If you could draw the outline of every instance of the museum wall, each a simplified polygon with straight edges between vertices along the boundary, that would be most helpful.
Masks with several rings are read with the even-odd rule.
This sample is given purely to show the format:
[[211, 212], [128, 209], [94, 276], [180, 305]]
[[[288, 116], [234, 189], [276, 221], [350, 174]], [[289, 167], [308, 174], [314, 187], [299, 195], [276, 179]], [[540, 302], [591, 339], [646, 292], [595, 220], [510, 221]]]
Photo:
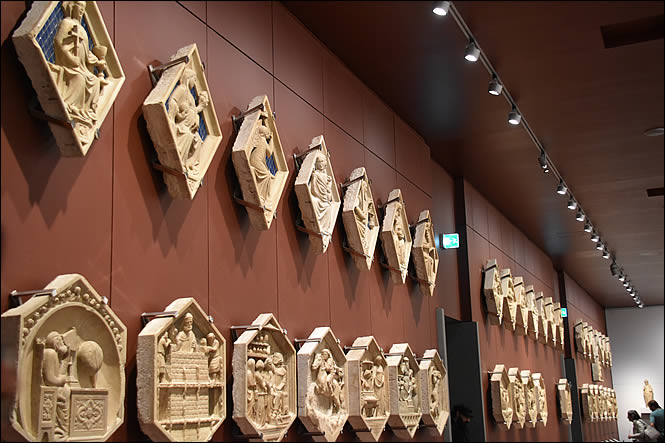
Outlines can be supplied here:
[[[607, 330], [605, 316], [605, 309], [575, 282], [568, 274], [564, 273], [564, 277], [568, 312], [569, 336], [574, 339], [574, 325], [577, 319], [581, 318], [597, 331], [607, 335]], [[603, 366], [603, 382], [594, 382], [592, 378], [591, 362], [583, 358], [579, 353], [575, 352], [575, 347], [573, 342], [573, 356], [575, 363], [578, 387], [577, 394], [579, 399], [579, 389], [584, 383], [601, 385], [614, 388], [611, 368]], [[601, 422], [591, 422], [583, 417], [582, 426], [585, 441], [600, 441], [619, 438], [617, 422], [613, 421]], [[614, 352], [614, 341], [610, 340], [614, 365], [618, 359]], [[618, 410], [618, 422], [625, 420], [625, 411]]]
[[[488, 259], [495, 258], [500, 268], [510, 268], [513, 276], [522, 276], [526, 285], [534, 285], [534, 292], [542, 291], [544, 296], [559, 300], [556, 275], [550, 259], [468, 182], [464, 180], [464, 194], [466, 214], [472, 318], [478, 325], [482, 379], [485, 405], [486, 441], [568, 441], [568, 425], [559, 421], [557, 411], [556, 382], [563, 377], [562, 353], [550, 347], [524, 336], [518, 336], [502, 326], [491, 325], [484, 304], [482, 291], [483, 275], [482, 271]], [[514, 424], [509, 431], [497, 424], [492, 415], [489, 376], [496, 364], [504, 364], [506, 368], [517, 367], [541, 373], [547, 389], [548, 421], [544, 428], [541, 423], [533, 429], [518, 429]]]
[[661, 406], [665, 404], [665, 386], [663, 372], [665, 365], [663, 346], [659, 341], [665, 334], [665, 329], [663, 321], [664, 313], [664, 307], [660, 306], [646, 306], [642, 308], [616, 308], [606, 309], [605, 313], [608, 336], [611, 342], [613, 359], [612, 376], [613, 384], [616, 391], [619, 414], [618, 426], [620, 439], [625, 440], [628, 433], [632, 433], [632, 425], [625, 417], [628, 410], [634, 409], [641, 413], [650, 413], [644, 402], [643, 393], [644, 380], [648, 379], [650, 384], [653, 388], [654, 398]]
[[[28, 102], [36, 95], [11, 43], [11, 34], [25, 16], [25, 2], [2, 2], [2, 147], [1, 284], [3, 312], [7, 310], [9, 291], [41, 288], [58, 274], [82, 273], [127, 326], [127, 388], [125, 423], [111, 438], [116, 441], [145, 439], [139, 428], [136, 405], [136, 345], [141, 312], [160, 311], [176, 297], [193, 297], [209, 312], [226, 339], [228, 359], [233, 349], [229, 326], [249, 324], [261, 312], [274, 313], [291, 338], [306, 338], [315, 326], [330, 326], [345, 346], [359, 336], [373, 334], [386, 352], [394, 342], [409, 342], [417, 356], [437, 345], [435, 309], [442, 306], [448, 316], [461, 320], [456, 250], [441, 251], [436, 293], [425, 299], [411, 280], [397, 287], [376, 260], [369, 273], [358, 272], [342, 246], [342, 223], [340, 215], [328, 253], [317, 256], [309, 252], [309, 239], [294, 226], [299, 209], [293, 188], [295, 177], [293, 154], [305, 150], [314, 136], [324, 134], [338, 184], [344, 181], [354, 167], [366, 167], [377, 204], [384, 202], [392, 189], [401, 187], [410, 222], [414, 222], [422, 209], [430, 209], [437, 233], [455, 231], [453, 178], [431, 159], [427, 144], [278, 2], [99, 2], [99, 6], [127, 79], [86, 158], [62, 158], [47, 124], [28, 115]], [[224, 137], [194, 201], [173, 200], [168, 194], [161, 173], [150, 167], [155, 153], [140, 106], [152, 88], [146, 66], [164, 62], [181, 47], [197, 43]], [[277, 126], [291, 172], [271, 230], [259, 232], [250, 227], [246, 209], [233, 202], [236, 179], [230, 156], [234, 138], [230, 117], [245, 109], [252, 97], [266, 93], [277, 116]], [[490, 334], [482, 330], [489, 340], [482, 355], [499, 342], [511, 349], [506, 362], [527, 365], [515, 356], [528, 345], [501, 332]], [[532, 267], [534, 248], [521, 241], [519, 262], [552, 291], [552, 278], [540, 266]], [[3, 418], [13, 393], [13, 362], [2, 360]], [[231, 440], [237, 429], [229, 416], [213, 440]], [[7, 421], [2, 421], [3, 438], [15, 438]], [[432, 440], [431, 429], [417, 432], [416, 440]], [[287, 439], [303, 440], [296, 422]], [[544, 365], [556, 356], [539, 347]], [[353, 434], [346, 431], [340, 439], [353, 440]], [[505, 243], [495, 240], [497, 254]], [[558, 426], [548, 426], [543, 437]], [[384, 440], [395, 438], [386, 432]]]

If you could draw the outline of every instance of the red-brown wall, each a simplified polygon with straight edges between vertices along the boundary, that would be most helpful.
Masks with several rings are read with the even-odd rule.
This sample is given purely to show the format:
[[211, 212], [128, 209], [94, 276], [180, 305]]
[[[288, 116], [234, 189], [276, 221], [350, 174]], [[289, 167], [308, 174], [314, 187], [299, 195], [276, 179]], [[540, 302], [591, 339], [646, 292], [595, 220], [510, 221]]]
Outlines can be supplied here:
[[[114, 441], [142, 439], [136, 412], [136, 343], [142, 312], [161, 310], [177, 297], [194, 297], [210, 313], [227, 340], [227, 358], [233, 353], [229, 326], [249, 323], [261, 312], [273, 312], [292, 338], [305, 338], [317, 326], [331, 326], [343, 345], [349, 345], [357, 336], [373, 334], [386, 352], [393, 343], [407, 341], [418, 355], [436, 345], [435, 309], [442, 306], [450, 317], [460, 319], [456, 250], [441, 251], [436, 294], [425, 299], [412, 282], [396, 287], [376, 261], [370, 273], [358, 272], [342, 247], [340, 216], [329, 252], [318, 257], [309, 252], [308, 238], [294, 227], [298, 207], [293, 190], [295, 175], [292, 154], [304, 150], [314, 136], [324, 134], [339, 184], [357, 167], [364, 166], [373, 182], [374, 197], [380, 204], [395, 187], [401, 187], [411, 223], [421, 210], [430, 208], [437, 233], [454, 231], [453, 179], [430, 158], [429, 148], [420, 137], [355, 76], [278, 2], [98, 2], [127, 79], [96, 140], [85, 158], [61, 158], [47, 124], [29, 117], [27, 103], [34, 92], [11, 43], [11, 34], [25, 16], [25, 2], [2, 2], [2, 161], [1, 270], [2, 312], [8, 308], [8, 291], [41, 288], [59, 273], [83, 273], [128, 327], [126, 407], [125, 423], [113, 436]], [[164, 62], [180, 48], [194, 42], [198, 45], [224, 138], [194, 201], [175, 201], [168, 195], [161, 174], [149, 166], [154, 152], [140, 108], [151, 87], [146, 65]], [[245, 209], [233, 203], [234, 175], [230, 153], [234, 138], [230, 117], [244, 109], [252, 97], [266, 93], [277, 116], [277, 124], [291, 173], [272, 228], [260, 233], [250, 227]], [[3, 384], [3, 439], [12, 436], [6, 414], [14, 385]], [[232, 440], [232, 420], [229, 416], [214, 439]], [[432, 440], [431, 430], [419, 430], [415, 439]], [[11, 365], [3, 362], [3, 382], [12, 376]], [[295, 425], [288, 436], [293, 441], [303, 439]]]

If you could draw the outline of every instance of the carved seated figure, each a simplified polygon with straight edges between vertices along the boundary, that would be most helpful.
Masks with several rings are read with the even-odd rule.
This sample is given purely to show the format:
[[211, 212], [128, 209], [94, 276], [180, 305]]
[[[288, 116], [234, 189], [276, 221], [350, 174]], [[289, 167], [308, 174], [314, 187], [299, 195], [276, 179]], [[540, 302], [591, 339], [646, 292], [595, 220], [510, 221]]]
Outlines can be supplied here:
[[321, 395], [330, 399], [334, 413], [339, 410], [344, 400], [342, 389], [342, 385], [340, 382], [342, 375], [342, 368], [336, 365], [334, 360], [329, 350], [324, 348], [321, 353], [317, 354], [312, 364], [312, 369], [317, 371], [315, 393]]
[[55, 387], [55, 417], [53, 431], [53, 436], [54, 440], [59, 441], [65, 440], [69, 437], [70, 401], [70, 394], [71, 390], [70, 386], [73, 380], [71, 376], [72, 364], [73, 364], [69, 347], [65, 343], [61, 334], [55, 331], [51, 331], [47, 336], [44, 342], [44, 347], [41, 370], [44, 386]]
[[186, 313], [184, 320], [183, 327], [183, 331], [180, 331], [177, 335], [177, 343], [176, 352], [194, 352], [198, 351], [199, 345], [197, 341], [196, 337], [193, 331], [193, 317], [191, 313]]

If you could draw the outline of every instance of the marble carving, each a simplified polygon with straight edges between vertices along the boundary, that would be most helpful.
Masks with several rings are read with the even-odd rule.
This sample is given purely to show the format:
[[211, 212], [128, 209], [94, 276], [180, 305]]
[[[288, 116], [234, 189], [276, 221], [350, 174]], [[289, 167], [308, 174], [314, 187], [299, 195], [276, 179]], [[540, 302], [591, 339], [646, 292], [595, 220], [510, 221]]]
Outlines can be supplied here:
[[209, 441], [226, 417], [226, 342], [219, 330], [210, 322], [208, 316], [194, 298], [179, 298], [170, 303], [164, 310], [176, 312], [173, 317], [158, 317], [151, 320], [139, 334], [137, 346], [137, 401], [139, 420], [142, 431], [154, 441]]
[[509, 369], [508, 374], [509, 379], [512, 392], [513, 408], [513, 422], [518, 429], [524, 428], [527, 414], [527, 401], [525, 387], [522, 380], [519, 368], [514, 367]]
[[232, 366], [233, 370], [233, 418], [242, 432], [251, 441], [281, 441], [297, 416], [296, 367], [296, 351], [286, 334], [272, 314], [265, 313], [259, 315], [256, 319], [234, 343]]
[[573, 415], [571, 390], [569, 381], [565, 378], [558, 379], [557, 386], [558, 402], [561, 416], [561, 420], [567, 422], [569, 425], [572, 421]]
[[361, 271], [367, 271], [371, 269], [376, 243], [380, 232], [379, 220], [376, 210], [369, 180], [364, 167], [353, 169], [349, 178], [350, 185], [346, 189], [344, 197], [342, 216], [347, 239], [350, 247], [355, 253], [353, 258], [357, 268]]
[[555, 323], [554, 325], [553, 310], [553, 304], [552, 297], [546, 297], [543, 301], [543, 309], [546, 321], [545, 323], [545, 327], [548, 328], [548, 339], [546, 344], [552, 347], [556, 347], [556, 337], [557, 333]]
[[79, 274], [59, 275], [46, 286], [47, 290], [53, 290], [52, 294], [32, 297], [23, 304], [2, 314], [2, 343], [3, 365], [15, 370], [16, 391], [14, 401], [9, 412], [11, 425], [28, 441], [106, 441], [124, 421], [126, 342], [126, 327], [87, 280]]
[[418, 428], [422, 416], [421, 401], [421, 392], [419, 372], [419, 366], [408, 344], [400, 343], [392, 346], [386, 358], [388, 366], [388, 380], [390, 391], [390, 415], [388, 422], [393, 432], [398, 438], [411, 439]]
[[483, 292], [489, 317], [490, 324], [495, 325], [500, 325], [503, 317], [503, 292], [501, 282], [500, 271], [498, 267], [496, 259], [489, 259], [486, 264], [484, 270]]
[[528, 310], [526, 296], [526, 291], [523, 278], [517, 275], [513, 280], [513, 286], [515, 293], [516, 306], [515, 329], [515, 334], [519, 336], [527, 335], [528, 329]]
[[298, 417], [309, 432], [315, 433], [323, 433], [323, 435], [312, 435], [313, 441], [325, 441], [332, 442], [337, 440], [348, 417], [348, 383], [347, 376], [348, 372], [346, 357], [330, 327], [318, 327], [313, 331], [297, 353], [298, 407]]
[[394, 284], [404, 284], [407, 276], [409, 259], [411, 252], [412, 240], [404, 203], [400, 189], [395, 189], [389, 193], [388, 203], [385, 207], [385, 213], [381, 230], [381, 239], [383, 250], [390, 268], [390, 273]]
[[330, 242], [340, 206], [340, 197], [337, 185], [335, 180], [329, 153], [322, 135], [313, 138], [308, 148], [310, 152], [305, 156], [295, 182], [295, 190], [304, 225], [309, 232], [310, 248], [316, 254], [325, 253]]
[[538, 325], [538, 341], [543, 344], [549, 344], [551, 338], [549, 334], [550, 329], [549, 322], [545, 309], [544, 297], [542, 292], [538, 292], [536, 295], [536, 307], [539, 314]]
[[501, 284], [503, 296], [503, 324], [505, 328], [511, 331], [515, 331], [515, 326], [517, 314], [517, 303], [512, 274], [510, 269], [501, 269]]
[[577, 352], [581, 354], [584, 358], [588, 358], [588, 353], [589, 345], [588, 338], [586, 332], [586, 322], [584, 322], [580, 319], [577, 319], [574, 326], [575, 342]]
[[542, 373], [532, 373], [532, 379], [534, 384], [534, 388], [536, 393], [537, 404], [538, 418], [538, 422], [539, 422], [546, 426], [548, 417], [547, 394], [546, 389], [546, 385], [542, 377]]
[[419, 215], [415, 230], [415, 235], [413, 240], [412, 257], [415, 267], [417, 277], [419, 281], [419, 287], [423, 296], [433, 296], [434, 292], [439, 260], [438, 254], [434, 240], [434, 230], [429, 210], [423, 210]]
[[520, 375], [525, 394], [526, 412], [526, 419], [525, 423], [527, 427], [532, 428], [536, 426], [538, 418], [538, 399], [537, 397], [538, 393], [530, 370], [521, 370]]
[[387, 371], [387, 362], [373, 336], [357, 337], [346, 356], [348, 367], [349, 423], [361, 441], [378, 441], [390, 414], [390, 394]]
[[592, 391], [589, 386], [591, 385], [584, 383], [580, 389], [581, 404], [583, 416], [586, 420], [591, 421], [595, 421], [595, 417], [592, 411], [593, 406]]
[[43, 112], [62, 121], [62, 125], [48, 122], [62, 156], [85, 156], [98, 133], [125, 79], [123, 71], [97, 5], [95, 1], [41, 1], [33, 3], [24, 20], [13, 34], [13, 42], [18, 56], [31, 80]]
[[250, 222], [253, 227], [258, 230], [268, 230], [271, 224], [288, 177], [289, 171], [278, 133], [275, 120], [266, 95], [254, 97], [249, 103], [232, 149], [232, 161], [239, 181], [243, 199], [247, 202], [247, 209]]
[[564, 349], [564, 329], [563, 320], [561, 316], [561, 307], [559, 302], [553, 302], [553, 326], [555, 333], [555, 348], [561, 351], [565, 350]]
[[161, 165], [170, 172], [161, 171], [171, 197], [181, 199], [193, 199], [223, 138], [196, 43], [191, 44], [178, 50], [170, 59], [171, 61], [184, 57], [188, 57], [189, 62], [177, 64], [164, 70], [159, 80], [143, 103], [143, 111], [148, 131], [153, 142]]
[[442, 435], [450, 414], [448, 382], [447, 372], [439, 355], [437, 350], [431, 349], [425, 351], [422, 359], [419, 365], [419, 372], [421, 391], [421, 406], [423, 423], [427, 426], [434, 426], [439, 435]]
[[510, 379], [504, 365], [497, 364], [491, 374], [490, 383], [492, 407], [492, 414], [497, 424], [505, 426], [508, 431], [512, 425], [514, 412], [513, 409], [513, 391]]
[[528, 324], [527, 328], [527, 336], [532, 339], [538, 341], [539, 313], [536, 304], [535, 293], [532, 285], [527, 285], [525, 289], [526, 293], [525, 295], [526, 299], [527, 313]]

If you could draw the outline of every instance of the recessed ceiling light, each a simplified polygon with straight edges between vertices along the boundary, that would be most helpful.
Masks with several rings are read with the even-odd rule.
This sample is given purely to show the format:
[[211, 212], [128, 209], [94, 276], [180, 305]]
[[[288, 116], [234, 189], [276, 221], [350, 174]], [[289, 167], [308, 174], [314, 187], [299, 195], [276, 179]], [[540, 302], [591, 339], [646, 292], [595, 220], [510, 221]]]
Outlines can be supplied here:
[[663, 127], [655, 127], [653, 128], [647, 129], [644, 133], [645, 136], [651, 136], [649, 137], [656, 136], [661, 136], [663, 135], [665, 131]]

